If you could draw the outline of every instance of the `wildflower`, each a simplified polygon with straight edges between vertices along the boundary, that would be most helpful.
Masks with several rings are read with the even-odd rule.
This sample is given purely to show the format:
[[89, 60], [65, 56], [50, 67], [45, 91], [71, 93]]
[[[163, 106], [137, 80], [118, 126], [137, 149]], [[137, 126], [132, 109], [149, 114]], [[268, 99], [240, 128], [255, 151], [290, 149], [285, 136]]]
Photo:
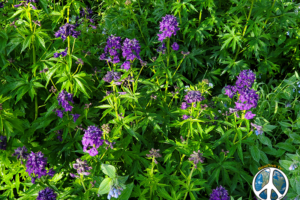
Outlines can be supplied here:
[[44, 73], [48, 72], [49, 69], [47, 68], [44, 69], [40, 71], [40, 73]]
[[1, 150], [6, 150], [7, 142], [7, 137], [5, 136], [0, 136], [0, 150], [3, 149]]
[[[103, 144], [104, 140], [102, 138], [101, 140], [102, 134], [103, 132], [98, 128], [95, 126], [89, 126], [85, 132], [84, 137], [83, 135], [82, 143], [84, 147], [83, 146], [83, 151], [86, 152], [87, 152], [92, 156], [94, 156], [98, 154], [97, 148], [98, 150], [99, 146]], [[91, 149], [87, 150], [88, 147], [91, 147]]]
[[4, 3], [2, 2], [0, 2], [0, 8], [3, 8], [4, 7]]
[[153, 148], [149, 151], [150, 153], [151, 154], [146, 154], [147, 157], [151, 157], [154, 158], [154, 161], [157, 165], [158, 163], [155, 158], [161, 157], [161, 155], [159, 153], [160, 149], [157, 149], [157, 150]]
[[73, 117], [74, 124], [76, 121], [80, 116], [80, 114], [71, 114]]
[[234, 103], [236, 104], [235, 108], [239, 110], [248, 110], [257, 106], [258, 98], [259, 100], [259, 96], [260, 95], [256, 94], [256, 91], [252, 89], [246, 89], [245, 91], [241, 92], [239, 98], [237, 102]]
[[152, 94], [151, 96], [151, 100], [152, 99], [156, 100], [157, 99], [157, 95]]
[[43, 190], [39, 191], [39, 193], [37, 199], [38, 200], [56, 200], [57, 194], [55, 193], [54, 192], [51, 188], [48, 187]]
[[55, 111], [58, 117], [63, 118], [63, 111], [62, 111], [58, 109], [55, 110], [57, 111]]
[[41, 26], [41, 25], [40, 21], [36, 20], [37, 21], [32, 20], [36, 25]]
[[290, 171], [291, 169], [291, 171], [296, 169], [297, 167], [297, 165], [293, 163], [289, 168]]
[[256, 114], [253, 114], [252, 111], [248, 111], [245, 115], [245, 118], [249, 120], [252, 119], [253, 119], [254, 116], [256, 116]]
[[214, 84], [213, 86], [213, 83], [209, 83], [209, 87], [213, 88]]
[[73, 98], [73, 94], [69, 93], [64, 90], [62, 90], [62, 92], [58, 95], [57, 99], [58, 101], [58, 105], [60, 105], [61, 103], [61, 105], [64, 109], [65, 112], [70, 111], [72, 111], [73, 107], [73, 106], [70, 105], [69, 102], [74, 103]]
[[106, 148], [107, 150], [109, 146], [112, 150], [114, 148], [113, 145], [117, 143], [115, 142], [110, 142], [107, 140], [103, 141], [108, 145]]
[[185, 115], [184, 116], [183, 114], [182, 119], [187, 120], [185, 119], [191, 118], [191, 116]]
[[234, 88], [233, 87], [235, 86], [233, 86], [227, 85], [229, 86], [225, 86], [225, 94], [230, 98], [231, 98], [235, 95]]
[[103, 124], [101, 127], [104, 132], [109, 133], [111, 130], [109, 126], [109, 124]]
[[79, 58], [77, 59], [79, 60], [74, 63], [84, 65], [84, 63], [81, 58]]
[[9, 63], [14, 63], [12, 62], [16, 61], [11, 58], [8, 59]]
[[201, 104], [201, 109], [206, 109], [204, 108], [209, 107], [205, 104], [203, 104], [202, 106]]
[[107, 40], [107, 44], [104, 49], [104, 53], [100, 55], [100, 60], [108, 60], [106, 61], [111, 62], [113, 61], [111, 57], [109, 59], [109, 56], [113, 56], [114, 60], [113, 64], [114, 63], [118, 63], [119, 61], [119, 53], [116, 51], [119, 49], [121, 49], [121, 37], [117, 37], [113, 35], [110, 35]]
[[81, 123], [79, 126], [76, 126], [75, 131], [79, 130], [83, 130], [82, 125]]
[[285, 33], [288, 35], [289, 37], [289, 31]]
[[54, 53], [54, 58], [58, 58], [60, 55], [60, 53]]
[[185, 97], [184, 99], [188, 102], [187, 103], [199, 102], [205, 99], [203, 98], [205, 97], [202, 97], [200, 92], [198, 91], [189, 91]]
[[122, 50], [122, 56], [127, 60], [131, 60], [132, 62], [135, 58], [140, 59], [140, 56], [139, 56], [141, 49], [140, 51], [140, 46], [138, 40], [134, 39], [130, 40], [131, 39], [126, 38], [123, 43]]
[[171, 48], [175, 51], [179, 50], [179, 45], [175, 42], [174, 42], [171, 47], [173, 47]]
[[291, 104], [288, 102], [285, 107], [288, 108], [286, 107], [291, 107]]
[[86, 103], [84, 109], [89, 109], [89, 107], [93, 104], [91, 103], [87, 104]]
[[[76, 169], [78, 174], [80, 175], [80, 174], [88, 176], [90, 173], [91, 172], [86, 172], [92, 169], [92, 167], [88, 166], [86, 159], [85, 161], [83, 161], [79, 158], [77, 158], [75, 163], [73, 164], [73, 168]], [[80, 177], [77, 175], [73, 174], [71, 175], [70, 173], [71, 177], [75, 178], [76, 177]]]
[[226, 157], [226, 154], [230, 153], [228, 152], [230, 151], [224, 151], [224, 149], [220, 150], [225, 154]]
[[161, 22], [160, 23], [160, 32], [162, 32], [161, 34], [157, 34], [159, 38], [158, 40], [162, 42], [163, 42], [164, 39], [168, 37], [169, 39], [172, 35], [176, 35], [176, 32], [181, 29], [178, 28], [178, 23], [176, 17], [172, 15], [165, 15], [167, 16], [163, 17]]
[[181, 109], [186, 110], [189, 106], [186, 102], [182, 102], [181, 107]]
[[181, 53], [184, 57], [190, 54], [190, 52], [185, 52], [181, 51]]
[[191, 162], [192, 160], [195, 166], [195, 168], [197, 168], [197, 164], [200, 162], [203, 163], [205, 159], [203, 156], [202, 158], [203, 154], [202, 152], [201, 154], [199, 149], [198, 152], [194, 151], [193, 150], [193, 154], [191, 154], [189, 159]]
[[114, 187], [111, 187], [111, 188], [108, 194], [107, 199], [111, 199], [111, 197], [118, 198], [119, 196], [120, 194], [121, 196], [121, 190], [123, 190], [123, 188], [119, 187], [118, 189]]
[[89, 25], [89, 27], [91, 27], [93, 29], [97, 29], [97, 27], [93, 25]]
[[210, 199], [208, 200], [230, 200], [230, 196], [229, 198], [228, 192], [224, 187], [220, 186], [213, 190], [210, 196]]
[[132, 64], [128, 61], [126, 61], [121, 65], [121, 69], [124, 69], [128, 71], [130, 69], [131, 65]]
[[[53, 176], [55, 172], [54, 172], [52, 168], [47, 174], [47, 172], [45, 168], [47, 164], [47, 158], [44, 158], [44, 154], [42, 152], [38, 152], [36, 153], [32, 152], [28, 155], [27, 159], [28, 158], [26, 165], [27, 168], [26, 171], [29, 175], [30, 176], [32, 177], [33, 174], [37, 175], [39, 179], [40, 178], [43, 176], [50, 175], [48, 176]], [[37, 177], [34, 177], [33, 181], [31, 182], [35, 183], [35, 180]]]
[[56, 130], [57, 138], [61, 143], [63, 141], [62, 136], [62, 130], [58, 130], [57, 132]]
[[22, 160], [24, 160], [22, 159], [26, 160], [29, 154], [25, 152], [27, 152], [28, 151], [26, 147], [24, 145], [23, 147], [19, 147], [13, 151], [15, 151], [16, 152], [11, 155], [13, 156], [17, 156], [17, 159], [20, 159], [21, 157], [21, 163], [23, 164]]
[[65, 57], [67, 54], [68, 47], [66, 47], [65, 51], [61, 52], [62, 57]]
[[106, 96], [110, 95], [110, 94], [114, 92], [112, 91], [106, 91]]
[[79, 36], [81, 32], [79, 31], [75, 31], [76, 26], [68, 23], [66, 23], [66, 24], [59, 28], [59, 29], [55, 34], [55, 36], [56, 38], [61, 37], [61, 40], [62, 38], [64, 42], [65, 40], [68, 36], [71, 36], [75, 38], [79, 38], [77, 37]]
[[[162, 45], [162, 46], [157, 49], [157, 52], [162, 52], [162, 54], [165, 54], [167, 48], [163, 42]], [[156, 60], [156, 56], [155, 58], [154, 62]]]
[[126, 92], [117, 92], [121, 95], [124, 95], [128, 93]]
[[48, 91], [54, 93], [57, 91], [54, 87], [55, 86], [51, 86], [51, 89]]
[[114, 70], [110, 71], [109, 70], [103, 79], [104, 81], [109, 83], [113, 80], [118, 81], [120, 79], [121, 75], [121, 73], [119, 72], [114, 72]]

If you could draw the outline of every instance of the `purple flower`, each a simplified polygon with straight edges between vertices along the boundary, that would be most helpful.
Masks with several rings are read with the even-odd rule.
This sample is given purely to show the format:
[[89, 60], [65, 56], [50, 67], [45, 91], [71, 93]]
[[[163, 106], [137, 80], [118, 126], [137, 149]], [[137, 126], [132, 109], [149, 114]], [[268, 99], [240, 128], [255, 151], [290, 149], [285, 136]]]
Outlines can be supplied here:
[[54, 58], [58, 58], [61, 54], [59, 53], [54, 53]]
[[165, 54], [166, 49], [167, 49], [164, 43], [162, 43], [162, 46], [157, 49], [157, 52], [162, 52], [162, 54]]
[[188, 103], [199, 102], [205, 99], [203, 98], [205, 97], [202, 97], [200, 92], [198, 91], [189, 91], [185, 97], [184, 100]]
[[195, 166], [196, 169], [197, 167], [197, 165], [199, 162], [203, 163], [205, 159], [205, 158], [201, 156], [203, 156], [202, 152], [201, 154], [199, 149], [198, 152], [194, 151], [193, 150], [193, 154], [191, 154], [189, 159], [191, 162], [192, 160]]
[[[55, 172], [54, 173], [53, 169], [50, 169], [48, 173], [47, 172], [45, 168], [47, 164], [47, 158], [44, 158], [44, 154], [42, 152], [38, 152], [36, 153], [32, 152], [28, 155], [27, 159], [28, 158], [26, 165], [26, 172], [28, 172], [29, 176], [33, 177], [31, 176], [34, 174], [38, 176], [39, 179], [40, 177], [48, 175], [53, 176]], [[33, 182], [35, 182], [36, 176], [33, 180]]]
[[21, 163], [23, 159], [26, 160], [28, 155], [30, 154], [26, 153], [28, 151], [26, 147], [24, 145], [23, 147], [19, 147], [13, 151], [15, 151], [16, 152], [11, 155], [13, 156], [17, 156], [17, 159], [20, 159], [21, 157]]
[[74, 124], [76, 121], [80, 116], [80, 114], [71, 114], [73, 117]]
[[62, 57], [65, 57], [67, 54], [68, 47], [66, 47], [65, 51], [61, 52]]
[[58, 117], [63, 118], [63, 111], [62, 111], [58, 109], [55, 110], [57, 111], [55, 111]]
[[121, 69], [124, 69], [128, 71], [130, 69], [131, 65], [130, 61], [126, 61], [121, 65]]
[[157, 165], [158, 163], [155, 158], [161, 157], [160, 152], [159, 154], [160, 149], [157, 149], [157, 150], [153, 148], [149, 151], [150, 153], [151, 154], [146, 154], [147, 157], [153, 157], [154, 159], [154, 161]]
[[122, 53], [123, 57], [127, 60], [129, 60], [133, 61], [135, 58], [140, 59], [140, 58], [139, 54], [141, 50], [140, 51], [140, 46], [138, 40], [134, 39], [130, 40], [131, 39], [126, 38], [123, 43], [122, 49]]
[[114, 70], [110, 71], [109, 70], [103, 79], [104, 81], [109, 83], [113, 80], [118, 81], [121, 77], [121, 73], [119, 72], [114, 72]]
[[[121, 37], [117, 37], [113, 35], [110, 35], [107, 40], [107, 44], [104, 49], [104, 53], [100, 56], [100, 60], [107, 60], [109, 62], [113, 62], [115, 64], [119, 62], [120, 62], [119, 57], [119, 53], [116, 51], [119, 49], [121, 49]], [[113, 59], [111, 58], [112, 56], [113, 58]]]
[[72, 173], [70, 173], [70, 176], [73, 178], [79, 178], [79, 176]]
[[37, 199], [38, 200], [56, 200], [57, 194], [55, 193], [54, 192], [51, 188], [48, 187], [43, 190], [39, 191], [39, 193]]
[[[77, 160], [76, 158], [76, 163], [73, 164], [73, 168], [76, 169], [78, 174], [88, 175], [91, 173], [89, 172], [85, 172], [92, 169], [92, 167], [89, 167], [86, 160], [84, 161], [82, 161], [79, 157]], [[76, 177], [80, 177], [74, 174], [70, 173], [70, 176], [74, 178]]]
[[225, 94], [230, 98], [232, 98], [235, 94], [235, 92], [233, 90], [233, 86], [227, 85], [229, 86], [225, 86]]
[[58, 102], [58, 105], [61, 105], [64, 109], [65, 112], [70, 111], [72, 111], [73, 107], [73, 106], [70, 105], [69, 102], [74, 103], [73, 98], [73, 94], [69, 93], [64, 90], [62, 90], [61, 94], [60, 92], [57, 98]]
[[126, 92], [117, 92], [121, 95], [124, 95], [128, 93]]
[[291, 169], [291, 171], [296, 169], [297, 167], [297, 165], [293, 163], [289, 168], [290, 171]]
[[158, 40], [162, 42], [163, 42], [164, 39], [168, 37], [170, 38], [172, 35], [176, 35], [176, 32], [181, 29], [178, 28], [178, 23], [176, 17], [172, 15], [165, 15], [167, 16], [163, 17], [161, 22], [160, 23], [160, 32], [162, 32], [161, 34], [157, 34], [159, 38]]
[[63, 141], [62, 136], [62, 130], [58, 130], [56, 133], [57, 134], [57, 138], [61, 143]]
[[229, 198], [228, 192], [224, 187], [220, 186], [213, 190], [210, 196], [210, 199], [208, 200], [230, 200], [230, 196]]
[[[107, 140], [103, 141], [108, 145], [106, 148], [107, 150], [109, 146], [112, 150], [114, 148], [113, 145], [117, 142], [110, 142]], [[104, 125], [105, 125], [105, 124], [104, 123]]]
[[[87, 152], [92, 156], [94, 156], [98, 154], [97, 148], [98, 150], [99, 146], [103, 144], [104, 141], [105, 140], [101, 139], [102, 135], [102, 132], [98, 127], [94, 126], [89, 126], [87, 130], [85, 130], [85, 133], [82, 140], [83, 147], [83, 151], [86, 152]], [[87, 150], [88, 147], [90, 147], [93, 149], [91, 150]]]
[[189, 106], [186, 102], [182, 102], [181, 107], [181, 109], [186, 110]]
[[55, 34], [55, 36], [56, 38], [61, 37], [65, 42], [65, 39], [69, 36], [71, 36], [75, 38], [79, 38], [77, 37], [79, 36], [81, 32], [79, 31], [75, 31], [76, 26], [68, 23], [66, 23], [66, 24], [59, 28], [59, 29]]
[[183, 114], [182, 119], [187, 120], [185, 119], [191, 118], [191, 116], [185, 115], [184, 116]]
[[0, 8], [3, 8], [4, 7], [4, 3], [2, 2], [0, 2]]
[[245, 118], [249, 120], [252, 119], [253, 119], [254, 116], [256, 116], [256, 114], [253, 114], [252, 111], [248, 111], [245, 115]]
[[174, 51], [175, 51], [179, 50], [179, 46], [175, 41], [172, 46], [171, 46]]
[[0, 150], [3, 149], [1, 150], [6, 150], [7, 142], [7, 137], [5, 136], [0, 136]]
[[234, 103], [236, 104], [235, 108], [239, 110], [248, 110], [252, 108], [256, 108], [258, 100], [259, 100], [259, 96], [260, 95], [256, 94], [256, 91], [252, 89], [246, 89], [243, 91], [241, 91], [239, 98], [237, 102]]

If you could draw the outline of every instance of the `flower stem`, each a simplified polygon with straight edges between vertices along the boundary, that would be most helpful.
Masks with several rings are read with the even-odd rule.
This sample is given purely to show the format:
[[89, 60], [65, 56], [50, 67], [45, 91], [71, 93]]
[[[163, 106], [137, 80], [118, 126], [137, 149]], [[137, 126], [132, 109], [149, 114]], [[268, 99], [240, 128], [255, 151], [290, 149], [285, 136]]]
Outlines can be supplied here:
[[[195, 168], [194, 165], [189, 175], [188, 181], [188, 185], [187, 183], [188, 186], [188, 190], [189, 189], [192, 175]], [[186, 192], [184, 199], [185, 200], [187, 196], [188, 192]]]
[[87, 191], [83, 180], [82, 179], [81, 177], [80, 179], [82, 184], [85, 191], [86, 192]]

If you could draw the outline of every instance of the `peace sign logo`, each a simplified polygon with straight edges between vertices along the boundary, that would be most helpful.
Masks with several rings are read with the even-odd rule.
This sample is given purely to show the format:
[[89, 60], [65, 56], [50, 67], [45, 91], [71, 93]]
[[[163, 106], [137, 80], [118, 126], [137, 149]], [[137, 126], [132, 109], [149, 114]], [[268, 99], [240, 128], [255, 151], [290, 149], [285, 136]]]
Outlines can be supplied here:
[[286, 175], [280, 170], [276, 168], [270, 167], [261, 170], [256, 174], [253, 180], [252, 185], [253, 190], [258, 199], [263, 200], [279, 200], [283, 198], [284, 198], [288, 191], [289, 185], [289, 183]]

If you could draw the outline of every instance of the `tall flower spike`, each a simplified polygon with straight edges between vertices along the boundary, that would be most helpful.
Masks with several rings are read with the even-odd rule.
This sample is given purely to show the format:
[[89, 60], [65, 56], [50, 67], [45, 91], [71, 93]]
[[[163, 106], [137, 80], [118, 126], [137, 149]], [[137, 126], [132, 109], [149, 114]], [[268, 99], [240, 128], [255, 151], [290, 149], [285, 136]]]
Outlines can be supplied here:
[[161, 34], [157, 34], [159, 38], [158, 40], [162, 42], [163, 42], [164, 39], [168, 37], [170, 38], [172, 35], [176, 35], [176, 32], [181, 29], [178, 28], [178, 23], [176, 17], [172, 15], [165, 15], [167, 16], [163, 17], [161, 22], [160, 23], [160, 32], [162, 32]]
[[[104, 141], [101, 137], [102, 137], [102, 133], [103, 133], [100, 129], [95, 126], [89, 126], [87, 130], [85, 130], [85, 133], [82, 140], [83, 147], [83, 151], [88, 153], [92, 156], [94, 156], [98, 154], [97, 148], [98, 149], [100, 145], [102, 145]], [[88, 150], [88, 147], [90, 147], [92, 148]]]
[[210, 196], [210, 199], [208, 200], [230, 200], [230, 196], [229, 198], [228, 192], [224, 187], [220, 186], [213, 190]]
[[16, 152], [11, 155], [13, 156], [17, 156], [17, 159], [21, 159], [21, 163], [23, 164], [22, 160], [24, 160], [22, 159], [26, 160], [29, 154], [26, 152], [28, 151], [26, 147], [24, 145], [23, 147], [19, 147], [13, 151], [15, 151]]
[[59, 30], [54, 34], [56, 38], [61, 37], [61, 40], [62, 38], [64, 42], [68, 36], [71, 36], [75, 38], [79, 38], [77, 37], [79, 36], [81, 32], [79, 31], [75, 31], [76, 26], [68, 23], [66, 23], [66, 24], [59, 28]]

